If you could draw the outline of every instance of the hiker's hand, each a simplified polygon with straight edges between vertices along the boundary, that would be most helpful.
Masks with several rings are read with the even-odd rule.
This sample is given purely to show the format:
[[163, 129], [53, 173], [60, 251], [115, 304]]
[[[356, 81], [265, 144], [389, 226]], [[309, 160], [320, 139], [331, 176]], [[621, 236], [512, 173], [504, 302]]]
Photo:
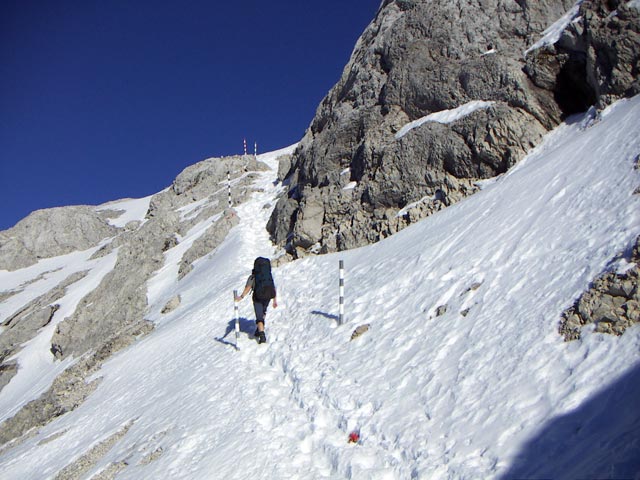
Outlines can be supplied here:
[[235, 296], [235, 301], [238, 302], [242, 300], [242, 296]]
[[276, 298], [274, 298], [273, 301], [273, 308], [277, 308], [278, 304]]

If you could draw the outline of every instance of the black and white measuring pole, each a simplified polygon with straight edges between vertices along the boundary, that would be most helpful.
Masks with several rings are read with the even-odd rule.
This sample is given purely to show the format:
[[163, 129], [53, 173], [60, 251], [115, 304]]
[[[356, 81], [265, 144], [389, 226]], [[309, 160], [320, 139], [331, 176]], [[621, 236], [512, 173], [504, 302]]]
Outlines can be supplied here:
[[342, 325], [344, 321], [344, 261], [340, 259], [339, 264], [339, 325]]
[[240, 328], [239, 324], [238, 305], [238, 301], [237, 303], [236, 299], [238, 296], [237, 290], [234, 290], [233, 295], [234, 293], [234, 313], [235, 327], [236, 349], [239, 349], [239, 338]]
[[228, 181], [228, 207], [230, 208], [232, 207], [231, 194], [231, 186], [230, 171], [229, 169], [227, 173]]

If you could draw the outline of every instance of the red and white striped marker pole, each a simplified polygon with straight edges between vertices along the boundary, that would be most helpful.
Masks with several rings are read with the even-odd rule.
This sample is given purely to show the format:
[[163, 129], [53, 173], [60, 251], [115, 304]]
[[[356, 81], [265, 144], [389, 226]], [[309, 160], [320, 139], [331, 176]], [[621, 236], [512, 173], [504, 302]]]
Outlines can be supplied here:
[[339, 325], [342, 325], [344, 322], [344, 261], [340, 259], [339, 264]]

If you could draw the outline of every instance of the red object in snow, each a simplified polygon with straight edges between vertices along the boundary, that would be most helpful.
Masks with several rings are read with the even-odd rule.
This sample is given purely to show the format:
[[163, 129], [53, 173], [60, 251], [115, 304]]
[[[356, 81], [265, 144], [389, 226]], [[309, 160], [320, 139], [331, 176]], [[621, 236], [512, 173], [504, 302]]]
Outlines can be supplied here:
[[358, 432], [354, 431], [349, 434], [349, 443], [358, 443], [360, 437]]

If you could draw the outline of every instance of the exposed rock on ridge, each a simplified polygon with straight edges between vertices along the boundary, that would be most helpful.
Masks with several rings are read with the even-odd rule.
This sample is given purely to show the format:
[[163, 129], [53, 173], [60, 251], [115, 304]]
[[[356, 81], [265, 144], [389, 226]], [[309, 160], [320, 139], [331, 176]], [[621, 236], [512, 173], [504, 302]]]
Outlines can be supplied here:
[[152, 197], [145, 223], [136, 230], [122, 233], [102, 250], [101, 255], [118, 248], [116, 266], [104, 278], [98, 288], [84, 298], [72, 316], [59, 324], [52, 340], [52, 350], [57, 357], [62, 358], [71, 354], [77, 355], [98, 347], [106, 338], [110, 338], [142, 321], [147, 308], [147, 282], [157, 270], [164, 265], [165, 258], [164, 253], [178, 244], [177, 237], [184, 237], [195, 225], [210, 224], [204, 233], [183, 256], [180, 272], [180, 279], [189, 272], [193, 262], [215, 249], [238, 220], [232, 212], [225, 212], [228, 206], [227, 170], [233, 171], [235, 198], [234, 203], [240, 202], [248, 192], [253, 176], [250, 172], [268, 168], [251, 157], [230, 157], [223, 159], [209, 159], [189, 167], [180, 174], [169, 188]]
[[559, 332], [567, 341], [579, 339], [583, 328], [589, 325], [594, 325], [595, 332], [622, 335], [626, 329], [640, 322], [640, 291], [638, 287], [638, 280], [640, 276], [640, 237], [639, 235], [627, 261], [630, 267], [622, 273], [609, 272], [602, 275], [595, 280], [589, 289], [576, 300], [575, 304], [563, 313], [559, 328]]
[[117, 235], [117, 229], [106, 222], [93, 206], [69, 206], [35, 211], [10, 229], [0, 232], [0, 269], [12, 271], [35, 264], [39, 259], [53, 257], [94, 247], [102, 240]]
[[[6, 249], [15, 269], [41, 259], [80, 249], [84, 250], [104, 244], [91, 258], [98, 258], [116, 252], [117, 258], [114, 268], [104, 276], [100, 284], [80, 301], [74, 313], [58, 323], [51, 342], [51, 351], [59, 360], [71, 356], [81, 359], [56, 379], [49, 390], [22, 408], [17, 414], [0, 425], [0, 445], [22, 436], [31, 430], [76, 407], [94, 390], [96, 384], [87, 382], [87, 378], [98, 370], [104, 360], [152, 330], [154, 325], [145, 318], [147, 311], [147, 282], [165, 263], [165, 253], [176, 246], [194, 229], [203, 232], [184, 253], [180, 266], [179, 278], [187, 275], [195, 261], [215, 250], [238, 220], [234, 211], [228, 208], [227, 171], [231, 172], [233, 205], [240, 203], [250, 194], [255, 172], [269, 168], [248, 155], [217, 159], [209, 159], [184, 169], [169, 188], [151, 198], [145, 220], [119, 228], [109, 224], [108, 219], [119, 216], [116, 212], [106, 211], [101, 207], [67, 207], [37, 212], [11, 230], [0, 233], [2, 237], [27, 245], [35, 244], [38, 248]], [[81, 272], [61, 282], [57, 287], [1, 321], [4, 330], [0, 336], [0, 363], [18, 352], [22, 344], [35, 336], [42, 327], [51, 321], [57, 310], [55, 303], [65, 296], [69, 287], [82, 281], [86, 272]], [[79, 218], [88, 218], [92, 226], [82, 238], [73, 239], [58, 235], [58, 229], [73, 224]], [[0, 389], [18, 372], [15, 362], [0, 364]], [[57, 237], [49, 243], [34, 240], [49, 236]], [[9, 298], [16, 292], [6, 292], [5, 298]]]
[[556, 43], [536, 50], [526, 57], [525, 71], [535, 85], [552, 93], [554, 99], [565, 115], [583, 111], [594, 105], [600, 110], [621, 97], [629, 97], [640, 93], [640, 84], [638, 77], [640, 66], [640, 13], [637, 7], [630, 6], [630, 2], [617, 0], [606, 2], [588, 0], [581, 3], [576, 19], [568, 25]]
[[[415, 221], [476, 191], [475, 181], [505, 172], [541, 139], [542, 135], [567, 115], [583, 110], [593, 103], [603, 106], [616, 98], [637, 92], [638, 48], [638, 11], [619, 2], [583, 2], [575, 19], [556, 45], [523, 53], [539, 39], [543, 31], [572, 8], [574, 1], [549, 0], [537, 2], [490, 0], [481, 2], [449, 1], [388, 0], [383, 2], [375, 19], [362, 34], [341, 77], [319, 107], [292, 160], [292, 166], [287, 173], [288, 194], [280, 200], [267, 226], [274, 240], [296, 255], [347, 249], [378, 241]], [[455, 108], [475, 100], [493, 101], [493, 105], [448, 124], [428, 122], [396, 139], [396, 135], [404, 125], [432, 113]], [[577, 87], [571, 90], [567, 82], [574, 82]]]
[[59, 306], [55, 304], [66, 294], [66, 288], [85, 277], [86, 272], [79, 272], [72, 275], [48, 292], [32, 301], [23, 308], [2, 322], [0, 326], [5, 327], [0, 336], [0, 390], [7, 384], [17, 371], [16, 361], [5, 361], [20, 351], [25, 343], [36, 335], [39, 330], [50, 323]]

